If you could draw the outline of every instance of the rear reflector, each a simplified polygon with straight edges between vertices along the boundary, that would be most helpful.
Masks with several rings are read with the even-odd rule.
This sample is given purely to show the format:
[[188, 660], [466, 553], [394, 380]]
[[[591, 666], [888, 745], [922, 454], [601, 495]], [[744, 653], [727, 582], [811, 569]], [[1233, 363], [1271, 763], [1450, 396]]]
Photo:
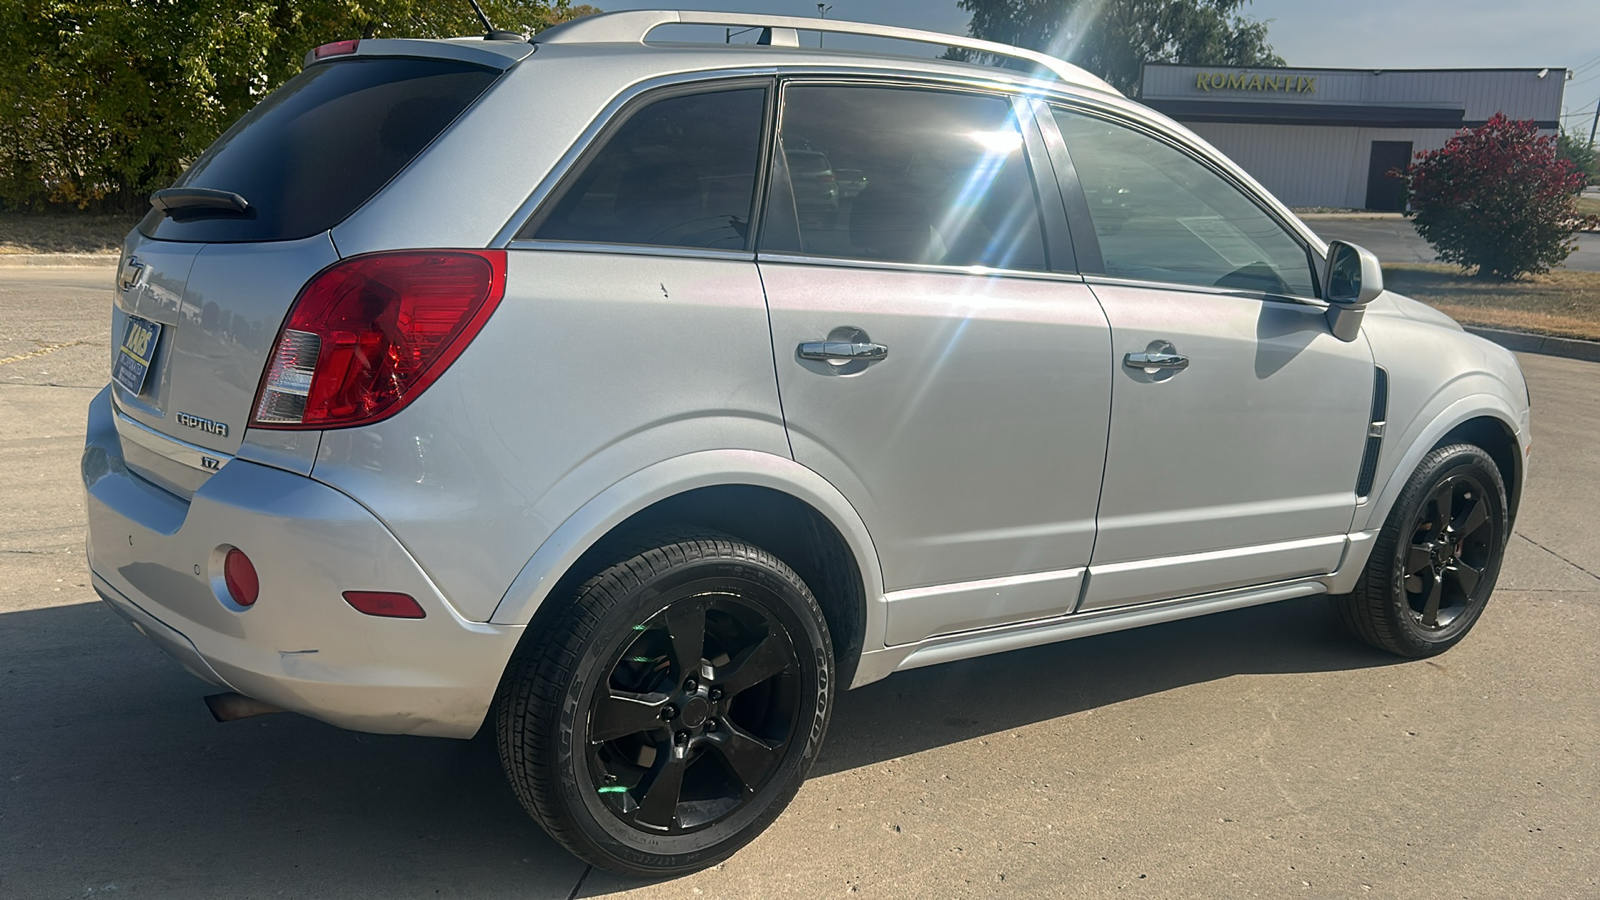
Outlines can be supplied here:
[[505, 251], [401, 251], [371, 254], [341, 261], [318, 273], [300, 293], [276, 341], [258, 393], [251, 424], [255, 427], [282, 429], [324, 429], [370, 424], [395, 414], [436, 380], [471, 342], [497, 306], [505, 291]]
[[425, 613], [416, 600], [412, 597], [403, 593], [360, 591], [345, 591], [343, 596], [347, 603], [357, 610], [367, 615], [396, 618], [417, 619], [425, 618]]
[[244, 552], [236, 548], [231, 548], [226, 555], [224, 563], [224, 581], [231, 598], [237, 605], [248, 607], [255, 603], [259, 594], [259, 580], [253, 564]]
[[313, 58], [318, 60], [330, 57], [356, 54], [360, 39], [331, 42], [317, 47], [313, 51]]

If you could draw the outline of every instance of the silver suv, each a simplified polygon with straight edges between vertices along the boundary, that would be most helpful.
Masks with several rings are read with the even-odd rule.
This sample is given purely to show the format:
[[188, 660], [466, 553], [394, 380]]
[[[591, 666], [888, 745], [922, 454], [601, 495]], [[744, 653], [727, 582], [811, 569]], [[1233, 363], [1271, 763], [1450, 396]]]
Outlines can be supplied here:
[[[1357, 246], [1325, 243], [1237, 167], [1189, 132], [1059, 59], [951, 36], [839, 22], [719, 13], [627, 12], [582, 19], [527, 39], [363, 40], [328, 45], [198, 159], [127, 239], [112, 316], [113, 380], [91, 403], [84, 461], [93, 585], [112, 608], [221, 693], [209, 698], [219, 719], [282, 708], [356, 730], [466, 738], [493, 727], [508, 778], [527, 809], [561, 842], [592, 864], [642, 876], [684, 872], [726, 858], [779, 816], [817, 756], [837, 691], [920, 666], [1320, 593], [1359, 638], [1406, 657], [1438, 654], [1464, 638], [1491, 594], [1526, 471], [1530, 402], [1514, 357], [1422, 305], [1384, 291], [1375, 259]], [[1012, 68], [799, 47], [797, 28], [964, 47]], [[679, 24], [764, 28], [760, 46], [649, 42]]]

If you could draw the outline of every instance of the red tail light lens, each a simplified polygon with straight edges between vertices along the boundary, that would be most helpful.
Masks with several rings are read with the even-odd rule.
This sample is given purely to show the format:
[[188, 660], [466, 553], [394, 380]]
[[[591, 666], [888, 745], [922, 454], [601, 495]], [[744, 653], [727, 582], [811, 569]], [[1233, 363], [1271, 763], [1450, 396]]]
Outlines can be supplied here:
[[436, 380], [467, 347], [496, 308], [505, 291], [505, 251], [399, 251], [360, 256], [336, 263], [315, 276], [303, 289], [278, 336], [256, 400], [251, 426], [272, 429], [323, 429], [370, 424], [395, 414]]
[[335, 56], [350, 55], [356, 53], [359, 43], [359, 39], [332, 42], [318, 46], [313, 51], [313, 58], [318, 60]]
[[394, 592], [346, 591], [342, 596], [351, 607], [365, 614], [374, 616], [413, 619], [425, 619], [425, 612], [414, 598], [407, 594]]
[[232, 548], [227, 552], [224, 562], [224, 581], [229, 594], [238, 605], [248, 607], [255, 603], [259, 595], [259, 579], [253, 564], [244, 552], [236, 548]]

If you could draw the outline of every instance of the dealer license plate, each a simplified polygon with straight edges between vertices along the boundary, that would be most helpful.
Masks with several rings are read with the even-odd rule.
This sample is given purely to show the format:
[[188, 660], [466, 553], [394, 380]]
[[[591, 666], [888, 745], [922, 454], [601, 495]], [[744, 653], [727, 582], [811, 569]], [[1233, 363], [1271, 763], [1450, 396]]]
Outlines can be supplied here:
[[113, 372], [113, 379], [134, 395], [139, 394], [144, 386], [162, 327], [160, 323], [153, 322], [134, 316], [129, 316], [124, 337], [117, 356]]

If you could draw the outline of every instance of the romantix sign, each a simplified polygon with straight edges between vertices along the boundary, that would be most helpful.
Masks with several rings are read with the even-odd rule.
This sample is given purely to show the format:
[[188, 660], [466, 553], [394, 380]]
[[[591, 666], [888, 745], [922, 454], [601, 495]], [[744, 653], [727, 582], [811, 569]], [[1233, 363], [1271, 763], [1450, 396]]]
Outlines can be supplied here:
[[1267, 92], [1272, 91], [1299, 93], [1315, 93], [1317, 78], [1313, 77], [1251, 73], [1213, 73], [1199, 72], [1197, 76], [1196, 87], [1204, 91], [1227, 90]]

